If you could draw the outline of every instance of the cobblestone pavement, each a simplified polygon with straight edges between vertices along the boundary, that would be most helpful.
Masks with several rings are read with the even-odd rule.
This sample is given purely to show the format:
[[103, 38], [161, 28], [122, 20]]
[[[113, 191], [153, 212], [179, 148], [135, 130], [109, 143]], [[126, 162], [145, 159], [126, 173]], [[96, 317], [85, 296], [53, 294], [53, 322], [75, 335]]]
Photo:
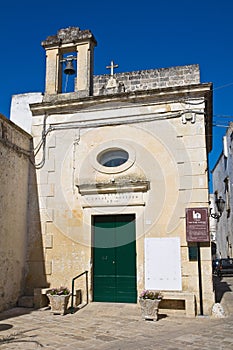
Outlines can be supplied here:
[[134, 304], [91, 303], [73, 314], [62, 315], [53, 315], [50, 310], [37, 310], [22, 308], [14, 308], [0, 314], [0, 350], [32, 350], [36, 349], [63, 350], [95, 349], [104, 350], [132, 350], [143, 349], [150, 350], [154, 349], [159, 350], [197, 349], [210, 350], [233, 350], [233, 295], [231, 284], [233, 278], [228, 278], [216, 282], [216, 287], [224, 289], [218, 293], [227, 309], [227, 318], [218, 318], [202, 316], [191, 318], [161, 315], [157, 322], [142, 320], [139, 306]]

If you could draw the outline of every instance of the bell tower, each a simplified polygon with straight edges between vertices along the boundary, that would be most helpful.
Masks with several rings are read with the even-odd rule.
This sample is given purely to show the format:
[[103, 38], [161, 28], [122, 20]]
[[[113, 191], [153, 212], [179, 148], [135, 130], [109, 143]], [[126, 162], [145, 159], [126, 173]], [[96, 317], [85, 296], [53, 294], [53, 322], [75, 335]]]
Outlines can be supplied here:
[[[47, 39], [41, 43], [46, 51], [46, 67], [45, 90], [45, 95], [63, 94], [63, 65], [66, 64], [65, 72], [64, 73], [69, 75], [76, 74], [75, 78], [74, 91], [79, 93], [79, 97], [92, 95], [93, 87], [93, 75], [94, 47], [98, 44], [90, 30], [81, 30], [77, 27], [69, 27], [64, 29], [59, 30], [56, 35], [47, 37]], [[76, 69], [74, 68], [74, 64], [76, 65]]]

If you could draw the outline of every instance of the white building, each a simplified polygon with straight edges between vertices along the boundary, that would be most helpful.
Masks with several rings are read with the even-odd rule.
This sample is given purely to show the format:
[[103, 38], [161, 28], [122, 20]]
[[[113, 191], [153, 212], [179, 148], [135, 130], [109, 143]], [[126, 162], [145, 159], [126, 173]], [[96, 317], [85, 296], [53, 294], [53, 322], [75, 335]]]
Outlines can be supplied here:
[[223, 150], [212, 171], [213, 184], [213, 188], [215, 196], [215, 200], [217, 200], [221, 197], [225, 201], [225, 205], [224, 210], [221, 216], [217, 221], [216, 228], [217, 256], [220, 258], [233, 257], [232, 245], [233, 243], [233, 218], [232, 214], [233, 210], [233, 198], [232, 194], [233, 188], [232, 189], [233, 179], [233, 123], [230, 123], [225, 135], [223, 138]]

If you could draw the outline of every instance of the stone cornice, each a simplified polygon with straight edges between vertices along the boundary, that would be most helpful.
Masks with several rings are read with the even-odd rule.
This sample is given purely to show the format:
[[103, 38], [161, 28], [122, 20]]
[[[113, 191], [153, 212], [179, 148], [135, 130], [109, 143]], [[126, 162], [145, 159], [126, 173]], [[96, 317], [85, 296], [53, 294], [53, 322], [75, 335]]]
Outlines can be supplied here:
[[145, 192], [149, 190], [149, 185], [150, 187], [149, 181], [136, 181], [138, 182], [110, 183], [97, 183], [93, 185], [94, 184], [81, 184], [77, 186], [81, 195], [101, 194], [114, 193], [136, 192]]
[[54, 95], [46, 95], [42, 103], [30, 104], [31, 111], [33, 116], [44, 115], [50, 115], [75, 113], [76, 112], [87, 109], [92, 109], [96, 108], [101, 109], [102, 105], [109, 103], [112, 103], [112, 109], [114, 109], [114, 104], [122, 107], [132, 105], [138, 106], [153, 103], [162, 103], [179, 102], [194, 98], [205, 98], [205, 111], [207, 152], [211, 152], [212, 146], [212, 83], [203, 83], [176, 87], [163, 88], [147, 90], [140, 90], [132, 92], [126, 92], [107, 95], [80, 97], [78, 92]]
[[212, 89], [212, 83], [206, 83], [204, 84], [196, 84], [178, 87], [164, 88], [131, 92], [127, 92], [107, 95], [80, 97], [78, 92], [45, 96], [43, 102], [41, 103], [30, 104], [31, 111], [33, 116], [48, 114], [60, 114], [73, 113], [82, 109], [89, 108], [98, 105], [111, 102], [112, 103], [119, 103], [126, 104], [131, 103], [138, 104], [153, 101], [162, 103], [177, 100], [192, 98], [204, 97], [211, 107]]
[[45, 48], [47, 48], [51, 46], [59, 46], [62, 44], [70, 43], [71, 42], [74, 44], [81, 41], [86, 40], [92, 40], [95, 44], [96, 46], [96, 41], [93, 35], [90, 30], [80, 30], [80, 28], [76, 27], [67, 27], [69, 28], [61, 29], [59, 30], [56, 35], [50, 36], [47, 37], [46, 40], [42, 41], [41, 45]]

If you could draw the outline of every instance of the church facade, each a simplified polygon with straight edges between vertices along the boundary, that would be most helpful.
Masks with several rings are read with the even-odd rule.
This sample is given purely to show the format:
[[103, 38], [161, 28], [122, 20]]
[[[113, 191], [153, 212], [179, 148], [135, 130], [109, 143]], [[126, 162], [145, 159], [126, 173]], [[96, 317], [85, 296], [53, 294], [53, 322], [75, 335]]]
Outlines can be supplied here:
[[[94, 49], [97, 41], [89, 30], [70, 27], [59, 31], [42, 42], [46, 55], [45, 93], [17, 95], [12, 98], [11, 120], [29, 132], [33, 136], [34, 164], [31, 168], [30, 197], [28, 212], [28, 247], [24, 291], [26, 295], [33, 295], [35, 289], [64, 286], [71, 288], [72, 279], [85, 272], [88, 277], [87, 285], [84, 275], [75, 281], [76, 289], [80, 289], [84, 297], [87, 288], [89, 301], [136, 303], [143, 289], [161, 290], [167, 299], [182, 299], [181, 295], [192, 295], [196, 314], [200, 312], [200, 301], [205, 314], [209, 314], [214, 301], [212, 281], [211, 248], [209, 242], [201, 244], [200, 250], [202, 295], [200, 300], [200, 279], [195, 245], [186, 241], [186, 208], [208, 207], [208, 172], [207, 155], [211, 148], [212, 106], [212, 84], [201, 83], [199, 65], [193, 65], [115, 74], [116, 65], [111, 61], [109, 74], [93, 76]], [[74, 91], [67, 92], [64, 80], [74, 75]]]

